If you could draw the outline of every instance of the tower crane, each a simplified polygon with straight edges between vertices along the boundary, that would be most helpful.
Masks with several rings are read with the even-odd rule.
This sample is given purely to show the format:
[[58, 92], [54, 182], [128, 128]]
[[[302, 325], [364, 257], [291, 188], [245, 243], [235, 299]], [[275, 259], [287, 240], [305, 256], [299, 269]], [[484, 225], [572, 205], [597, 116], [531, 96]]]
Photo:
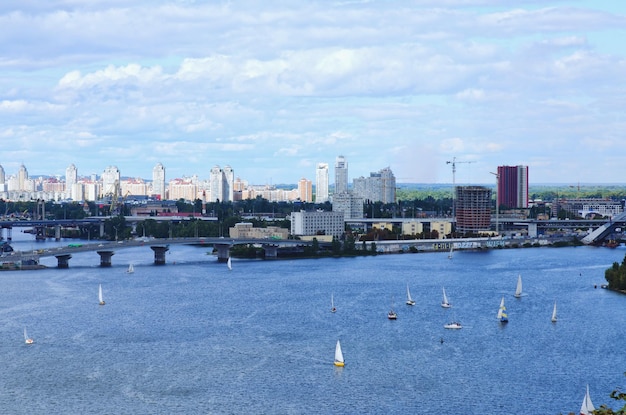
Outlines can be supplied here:
[[475, 161], [456, 161], [456, 157], [453, 157], [452, 161], [446, 161], [446, 164], [451, 164], [452, 166], [453, 183], [452, 198], [452, 216], [456, 218], [456, 202], [455, 198], [456, 188], [455, 180], [456, 168], [456, 164], [459, 163], [472, 163]]
[[451, 164], [452, 166], [453, 183], [453, 187], [455, 187], [455, 183], [456, 165], [458, 163], [474, 163], [474, 161], [456, 161], [456, 157], [453, 157], [452, 161], [446, 161], [446, 164]]

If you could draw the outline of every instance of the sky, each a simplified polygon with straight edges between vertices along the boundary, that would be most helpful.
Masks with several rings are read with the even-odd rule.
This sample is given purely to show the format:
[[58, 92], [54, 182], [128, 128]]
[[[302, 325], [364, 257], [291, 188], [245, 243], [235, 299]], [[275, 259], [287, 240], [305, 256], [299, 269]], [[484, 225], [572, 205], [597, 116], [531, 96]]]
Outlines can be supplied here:
[[74, 163], [80, 176], [102, 173], [107, 166], [118, 166], [122, 176], [150, 179], [156, 163], [165, 165], [167, 180], [195, 175], [205, 180], [213, 166], [232, 166], [236, 176], [254, 185], [295, 183], [303, 177], [315, 182], [315, 167], [320, 162], [329, 163], [332, 183], [335, 158], [341, 154], [348, 162], [350, 180], [390, 167], [399, 183], [494, 184], [497, 165], [528, 165], [530, 184], [622, 183], [626, 160], [626, 2], [620, 0], [412, 0], [260, 1], [144, 0], [5, 0], [0, 3], [0, 163], [9, 176], [25, 165], [30, 175], [64, 175], [67, 167]]

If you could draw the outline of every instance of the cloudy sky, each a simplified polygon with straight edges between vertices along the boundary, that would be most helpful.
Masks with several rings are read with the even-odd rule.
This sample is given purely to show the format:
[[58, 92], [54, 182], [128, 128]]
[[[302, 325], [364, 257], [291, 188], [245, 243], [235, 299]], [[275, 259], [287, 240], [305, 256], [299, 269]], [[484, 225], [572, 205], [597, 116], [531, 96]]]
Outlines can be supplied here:
[[456, 183], [493, 183], [497, 165], [529, 165], [530, 183], [623, 183], [626, 152], [626, 0], [443, 0], [231, 1], [173, 0], [4, 0], [0, 5], [0, 164], [10, 176], [24, 163], [31, 175], [64, 175], [67, 165], [75, 164], [80, 175], [99, 174], [109, 165], [116, 165], [124, 176], [151, 178], [152, 168], [160, 161], [166, 168], [167, 179], [195, 175], [206, 179], [212, 166], [232, 166], [236, 176], [255, 184], [296, 183], [302, 176], [314, 180], [316, 163], [325, 162], [332, 166], [338, 154], [348, 159], [350, 180], [390, 166], [399, 182], [452, 183], [452, 167], [445, 162], [457, 159]]

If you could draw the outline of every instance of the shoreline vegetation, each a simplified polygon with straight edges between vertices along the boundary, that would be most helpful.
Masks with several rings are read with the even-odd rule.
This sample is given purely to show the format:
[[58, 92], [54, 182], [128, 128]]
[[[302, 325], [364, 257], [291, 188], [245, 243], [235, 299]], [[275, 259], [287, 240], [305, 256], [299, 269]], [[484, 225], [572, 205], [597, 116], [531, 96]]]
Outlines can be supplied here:
[[626, 294], [626, 254], [621, 264], [617, 262], [614, 262], [611, 267], [605, 271], [605, 278], [608, 283], [607, 289], [625, 294]]

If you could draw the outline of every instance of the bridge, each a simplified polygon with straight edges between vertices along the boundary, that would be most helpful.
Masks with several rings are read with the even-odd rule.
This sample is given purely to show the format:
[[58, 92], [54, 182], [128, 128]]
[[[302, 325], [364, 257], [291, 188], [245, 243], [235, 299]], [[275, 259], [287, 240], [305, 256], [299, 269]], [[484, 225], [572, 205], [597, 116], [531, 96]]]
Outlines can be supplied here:
[[266, 258], [276, 258], [279, 247], [292, 247], [310, 245], [310, 242], [295, 240], [271, 239], [256, 239], [252, 238], [242, 239], [236, 239], [220, 237], [193, 237], [189, 238], [142, 238], [112, 242], [88, 243], [71, 243], [66, 246], [24, 251], [4, 252], [0, 258], [3, 268], [21, 268], [38, 265], [41, 257], [57, 257], [57, 268], [69, 268], [69, 261], [74, 253], [95, 252], [100, 256], [100, 266], [109, 268], [112, 264], [111, 260], [116, 250], [140, 246], [147, 246], [154, 251], [154, 265], [165, 265], [165, 254], [169, 249], [170, 245], [182, 244], [206, 246], [211, 246], [216, 249], [219, 262], [226, 262], [230, 255], [230, 248], [235, 245], [246, 245], [253, 244], [261, 246], [265, 251]]
[[623, 227], [626, 222], [626, 212], [622, 213], [614, 216], [610, 221], [605, 223], [590, 233], [582, 239], [582, 242], [587, 245], [596, 243], [604, 239], [611, 234], [615, 232], [617, 227]]
[[[55, 239], [60, 239], [60, 229], [65, 227], [98, 226], [100, 238], [104, 235], [104, 225], [106, 221], [111, 219], [111, 216], [97, 216], [93, 217], [88, 217], [81, 219], [27, 220], [0, 220], [0, 232], [3, 232], [6, 228], [7, 240], [12, 240], [12, 228], [19, 227], [32, 228], [37, 230], [37, 232], [46, 228], [55, 228]], [[173, 222], [173, 223], [192, 220], [212, 221], [213, 222], [218, 221], [218, 217], [208, 216], [186, 216], [183, 212], [182, 214], [173, 216], [125, 216], [124, 220], [134, 228], [138, 222], [144, 221], [150, 219], [162, 222]], [[0, 233], [0, 239], [4, 236]]]

